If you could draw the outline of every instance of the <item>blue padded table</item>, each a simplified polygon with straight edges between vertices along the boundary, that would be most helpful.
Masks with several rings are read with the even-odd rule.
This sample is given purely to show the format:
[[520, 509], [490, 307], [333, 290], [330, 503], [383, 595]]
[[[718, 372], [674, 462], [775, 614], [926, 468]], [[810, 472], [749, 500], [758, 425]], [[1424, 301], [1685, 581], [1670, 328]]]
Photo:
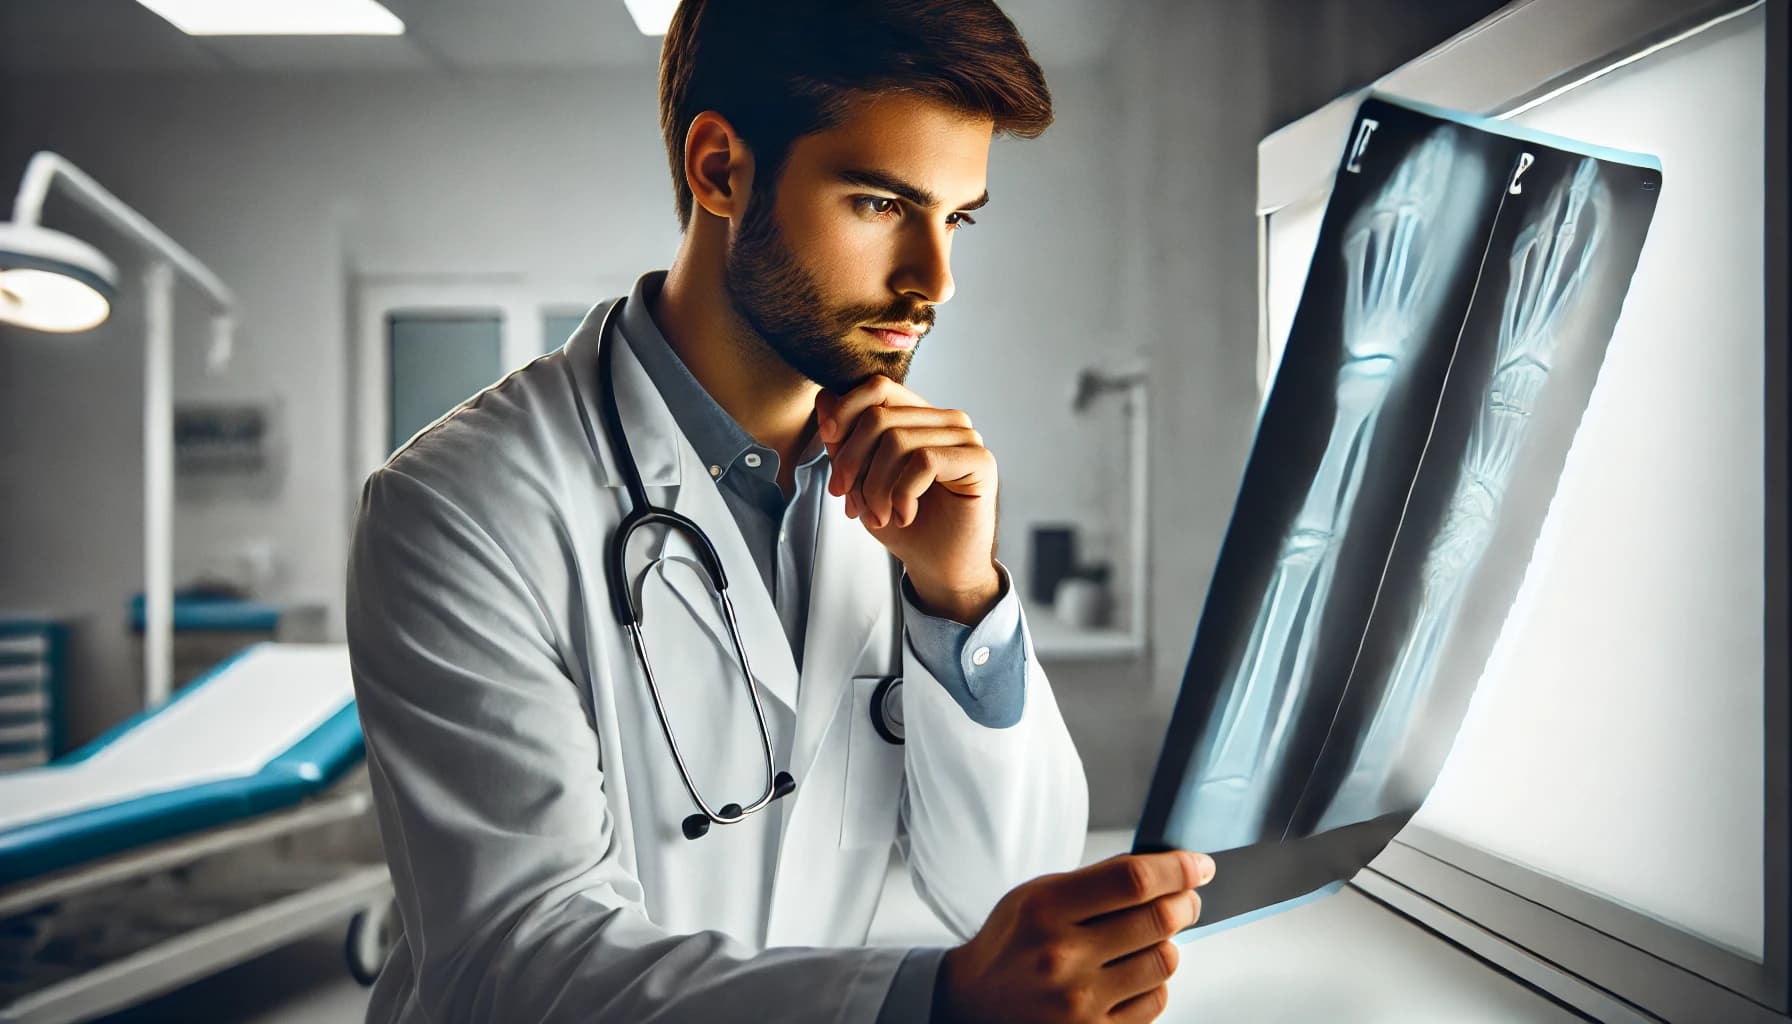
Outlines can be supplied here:
[[[273, 632], [279, 625], [282, 610], [277, 606], [241, 598], [191, 593], [176, 593], [172, 607], [172, 628], [177, 632], [201, 631], [218, 632]], [[147, 604], [142, 594], [136, 594], [128, 602], [132, 632], [144, 632], [147, 616]]]
[[261, 643], [246, 649], [183, 689], [163, 705], [135, 716], [77, 751], [49, 765], [0, 776], [0, 886], [8, 886], [93, 860], [291, 806], [326, 788], [361, 759], [363, 747], [345, 646]]

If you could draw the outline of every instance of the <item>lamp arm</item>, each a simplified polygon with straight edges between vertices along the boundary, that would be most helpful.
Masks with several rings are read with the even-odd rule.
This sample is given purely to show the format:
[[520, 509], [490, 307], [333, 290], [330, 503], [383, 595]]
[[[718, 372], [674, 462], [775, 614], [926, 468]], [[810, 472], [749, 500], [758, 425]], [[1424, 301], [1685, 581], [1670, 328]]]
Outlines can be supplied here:
[[145, 309], [144, 493], [145, 517], [144, 556], [144, 705], [155, 708], [168, 698], [172, 688], [173, 579], [172, 566], [174, 480], [173, 382], [174, 278], [177, 273], [194, 283], [214, 308], [208, 366], [215, 373], [229, 357], [234, 327], [235, 296], [209, 268], [140, 214], [58, 154], [40, 150], [29, 162], [15, 201], [14, 224], [37, 227], [51, 187], [59, 181], [74, 199], [100, 216], [109, 225], [147, 250], [154, 256], [144, 275]]
[[52, 152], [40, 151], [34, 155], [28, 165], [15, 200], [13, 223], [35, 226], [39, 223], [43, 207], [53, 183], [60, 181], [68, 193], [115, 228], [164, 259], [206, 295], [220, 316], [233, 316], [236, 306], [235, 296], [210, 269], [144, 217], [67, 160]]

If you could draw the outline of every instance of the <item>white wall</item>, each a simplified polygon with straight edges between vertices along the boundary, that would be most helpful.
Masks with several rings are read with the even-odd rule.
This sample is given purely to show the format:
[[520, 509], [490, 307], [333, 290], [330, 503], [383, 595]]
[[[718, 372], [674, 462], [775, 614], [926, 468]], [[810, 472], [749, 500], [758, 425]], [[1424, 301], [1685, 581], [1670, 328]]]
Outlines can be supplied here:
[[1255, 411], [1253, 388], [1256, 299], [1255, 155], [1268, 76], [1265, 57], [1271, 39], [1268, 13], [1254, 6], [1221, 19], [1213, 6], [1167, 3], [1131, 7], [1121, 36], [1129, 58], [1119, 67], [1122, 108], [1122, 185], [1131, 196], [1122, 261], [1127, 329], [1148, 340], [1154, 384], [1152, 541], [1154, 590], [1152, 678], [1156, 703], [1164, 707], [1176, 692], [1250, 443]]

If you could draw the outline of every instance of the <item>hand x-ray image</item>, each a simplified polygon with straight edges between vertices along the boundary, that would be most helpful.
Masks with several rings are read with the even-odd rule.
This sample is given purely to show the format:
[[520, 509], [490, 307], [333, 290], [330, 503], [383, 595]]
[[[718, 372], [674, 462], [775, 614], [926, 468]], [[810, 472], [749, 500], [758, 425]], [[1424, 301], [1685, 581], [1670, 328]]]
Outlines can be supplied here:
[[1399, 101], [1371, 97], [1359, 109], [1326, 211], [1306, 284], [1244, 474], [1135, 842], [1137, 850], [1184, 848], [1213, 853], [1219, 866], [1193, 935], [1338, 889], [1387, 845], [1424, 802], [1440, 770], [1524, 573], [1644, 242], [1662, 179], [1658, 161]]

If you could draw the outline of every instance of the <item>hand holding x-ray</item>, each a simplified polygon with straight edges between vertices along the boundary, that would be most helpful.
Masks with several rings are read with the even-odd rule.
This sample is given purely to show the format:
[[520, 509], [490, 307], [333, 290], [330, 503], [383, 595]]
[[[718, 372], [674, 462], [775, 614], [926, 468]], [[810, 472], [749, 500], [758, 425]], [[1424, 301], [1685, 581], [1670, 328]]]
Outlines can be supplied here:
[[967, 944], [949, 952], [942, 962], [935, 1024], [1000, 1020], [1042, 1024], [1137, 1024], [1155, 1019], [1167, 1005], [1166, 984], [1181, 959], [1172, 937], [1198, 920], [1202, 900], [1196, 889], [1211, 881], [1216, 867], [1210, 857], [1181, 850], [1156, 854], [1119, 855], [1075, 871], [1039, 878], [1017, 887], [998, 902], [984, 926]]

